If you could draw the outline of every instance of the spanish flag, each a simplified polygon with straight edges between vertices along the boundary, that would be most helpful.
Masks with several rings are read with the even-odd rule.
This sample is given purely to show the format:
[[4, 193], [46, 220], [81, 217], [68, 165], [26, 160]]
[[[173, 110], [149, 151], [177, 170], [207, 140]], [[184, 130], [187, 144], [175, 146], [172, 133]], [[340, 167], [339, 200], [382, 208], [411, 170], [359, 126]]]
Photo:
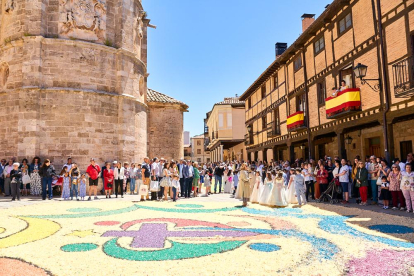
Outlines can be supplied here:
[[356, 88], [354, 89], [348, 89], [341, 91], [334, 97], [333, 96], [329, 97], [325, 100], [327, 118], [329, 118], [342, 113], [346, 111], [353, 111], [360, 110], [361, 106], [360, 89]]
[[304, 113], [303, 111], [299, 111], [287, 117], [287, 126], [288, 130], [291, 130], [304, 125]]

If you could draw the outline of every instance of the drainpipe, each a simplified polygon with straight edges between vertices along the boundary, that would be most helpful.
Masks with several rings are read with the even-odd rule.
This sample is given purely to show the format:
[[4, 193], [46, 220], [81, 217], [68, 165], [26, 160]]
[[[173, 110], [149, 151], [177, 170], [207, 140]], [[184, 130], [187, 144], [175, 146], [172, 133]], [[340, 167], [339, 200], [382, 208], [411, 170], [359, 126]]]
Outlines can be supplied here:
[[389, 88], [387, 82], [388, 78], [386, 61], [385, 60], [385, 48], [383, 34], [382, 18], [381, 5], [381, 1], [377, 0], [377, 17], [378, 23], [379, 39], [380, 45], [381, 67], [382, 74], [381, 83], [381, 87], [384, 92], [384, 100], [383, 121], [383, 125], [385, 157], [389, 165], [391, 160], [390, 154], [388, 150], [389, 145], [388, 138], [388, 133], [387, 114], [390, 108], [389, 105], [389, 93], [390, 95]]
[[308, 81], [307, 75], [307, 71], [305, 50], [302, 50], [303, 62], [304, 76], [305, 92], [306, 112], [306, 118], [307, 130], [309, 153], [308, 160], [312, 159], [312, 155], [314, 151], [313, 146], [313, 144], [311, 138], [310, 124], [309, 105], [308, 92], [308, 88], [307, 79]]

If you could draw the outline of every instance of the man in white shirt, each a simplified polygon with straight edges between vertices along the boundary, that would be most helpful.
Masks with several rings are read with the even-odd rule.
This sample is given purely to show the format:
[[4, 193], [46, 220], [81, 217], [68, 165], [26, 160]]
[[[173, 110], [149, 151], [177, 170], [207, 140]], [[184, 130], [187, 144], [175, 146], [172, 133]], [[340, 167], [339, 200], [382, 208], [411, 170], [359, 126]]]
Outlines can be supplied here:
[[67, 162], [63, 167], [63, 169], [66, 165], [67, 169], [67, 172], [71, 172], [70, 171], [73, 165], [72, 160], [72, 159], [70, 156], [67, 160]]
[[311, 194], [311, 198], [314, 200], [315, 200], [314, 193], [314, 182], [312, 173], [309, 169], [308, 171], [308, 167], [312, 167], [306, 162], [304, 164], [304, 169], [302, 170], [302, 174], [304, 177], [305, 182], [306, 186], [306, 201], [309, 201], [309, 193]]
[[400, 161], [399, 158], [395, 158], [393, 161], [393, 165], [394, 164], [400, 167], [400, 171], [403, 172], [405, 171], [405, 163]]
[[[156, 156], [153, 160], [153, 162], [151, 165], [151, 181], [158, 181], [159, 179], [160, 172], [159, 171], [159, 160]], [[157, 200], [157, 192], [151, 192], [151, 200]]]
[[349, 202], [349, 187], [348, 189], [349, 183], [349, 168], [346, 163], [346, 161], [347, 160], [343, 159], [341, 161], [341, 169], [340, 167], [339, 172], [336, 176], [340, 177], [339, 178], [339, 181], [342, 187], [343, 192], [345, 195], [345, 200], [341, 202], [344, 204], [350, 203]]

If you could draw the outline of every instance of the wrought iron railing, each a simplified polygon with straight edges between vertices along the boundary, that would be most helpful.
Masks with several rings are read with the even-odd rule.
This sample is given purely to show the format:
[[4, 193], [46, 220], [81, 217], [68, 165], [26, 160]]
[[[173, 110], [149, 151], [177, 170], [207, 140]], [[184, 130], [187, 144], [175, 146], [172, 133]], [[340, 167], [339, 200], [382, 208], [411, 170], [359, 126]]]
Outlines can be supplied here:
[[414, 56], [411, 56], [400, 61], [392, 65], [393, 78], [394, 82], [394, 92], [396, 97], [410, 97], [414, 96]]

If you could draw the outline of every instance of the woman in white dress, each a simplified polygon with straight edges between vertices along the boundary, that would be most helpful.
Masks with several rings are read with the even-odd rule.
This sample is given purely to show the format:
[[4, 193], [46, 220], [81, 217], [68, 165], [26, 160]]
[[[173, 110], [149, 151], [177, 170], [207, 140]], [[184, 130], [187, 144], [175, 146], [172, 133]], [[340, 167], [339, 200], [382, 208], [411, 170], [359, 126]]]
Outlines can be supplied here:
[[232, 189], [232, 187], [233, 175], [231, 170], [228, 170], [227, 176], [227, 180], [226, 180], [224, 189], [224, 193], [231, 193]]
[[288, 188], [286, 191], [286, 200], [288, 204], [296, 204], [298, 203], [297, 199], [295, 195], [295, 190], [294, 183], [295, 173], [296, 173], [294, 168], [291, 168], [290, 171], [290, 179], [288, 184]]
[[268, 200], [271, 194], [271, 192], [273, 187], [273, 183], [272, 176], [271, 172], [268, 172], [267, 171], [264, 185], [262, 185], [262, 190], [259, 197], [259, 204], [264, 205], [268, 205]]
[[255, 176], [255, 184], [254, 184], [252, 192], [250, 198], [250, 202], [253, 203], [258, 203], [259, 201], [259, 199], [260, 187], [263, 186], [261, 181], [260, 172], [256, 171]]
[[284, 207], [288, 205], [285, 198], [285, 193], [283, 173], [279, 171], [276, 178], [275, 178], [273, 182], [274, 184], [268, 200], [268, 205], [271, 206]]

